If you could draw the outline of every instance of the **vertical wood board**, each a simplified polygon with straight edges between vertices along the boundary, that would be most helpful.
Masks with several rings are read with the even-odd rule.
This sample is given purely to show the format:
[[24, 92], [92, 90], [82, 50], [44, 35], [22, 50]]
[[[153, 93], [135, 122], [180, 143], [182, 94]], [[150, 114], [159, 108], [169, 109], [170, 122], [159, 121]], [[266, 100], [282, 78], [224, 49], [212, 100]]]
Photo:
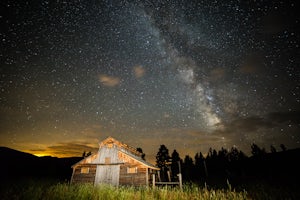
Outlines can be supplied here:
[[98, 165], [97, 168], [95, 179], [95, 185], [100, 184], [108, 184], [112, 185], [117, 186], [119, 185], [119, 181], [120, 167], [119, 165]]

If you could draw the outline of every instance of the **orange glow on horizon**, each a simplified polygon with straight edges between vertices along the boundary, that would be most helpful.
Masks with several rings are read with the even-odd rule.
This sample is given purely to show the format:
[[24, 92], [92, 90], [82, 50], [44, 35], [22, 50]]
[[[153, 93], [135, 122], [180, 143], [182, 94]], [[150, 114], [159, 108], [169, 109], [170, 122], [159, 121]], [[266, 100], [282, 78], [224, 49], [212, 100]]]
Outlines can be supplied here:
[[79, 157], [78, 155], [68, 154], [57, 154], [49, 152], [35, 152], [35, 153], [27, 151], [29, 153], [38, 157], [41, 157], [48, 156], [60, 158], [73, 157]]
[[34, 153], [36, 154], [32, 154], [38, 157], [51, 156], [51, 155], [44, 153]]

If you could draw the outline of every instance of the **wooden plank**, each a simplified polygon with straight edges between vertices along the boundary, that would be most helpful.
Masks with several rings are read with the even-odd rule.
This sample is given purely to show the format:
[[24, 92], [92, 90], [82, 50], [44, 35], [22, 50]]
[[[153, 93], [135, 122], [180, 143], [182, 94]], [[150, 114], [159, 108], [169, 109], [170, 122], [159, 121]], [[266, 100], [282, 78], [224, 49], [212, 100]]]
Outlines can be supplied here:
[[177, 176], [179, 177], [179, 182], [156, 182], [155, 178], [155, 174], [152, 174], [152, 185], [154, 189], [156, 185], [179, 185], [179, 186], [182, 191], [182, 175], [180, 172]]
[[95, 179], [95, 184], [110, 184], [116, 186], [120, 185], [119, 184], [120, 165], [98, 165]]
[[146, 181], [146, 185], [148, 188], [149, 181], [149, 177], [147, 176], [149, 176], [148, 172], [148, 168], [147, 167], [145, 177]]
[[[79, 164], [79, 165], [75, 167], [77, 168], [73, 168], [72, 183], [81, 183], [85, 182], [89, 183], [93, 183], [95, 178], [96, 170], [96, 165], [84, 164]], [[83, 167], [87, 167], [89, 168], [88, 173], [81, 173], [81, 168]]]
[[[118, 164], [123, 162], [118, 158], [118, 150], [115, 146], [111, 148], [106, 146], [104, 146], [99, 149], [99, 150], [97, 159], [93, 160], [93, 164], [94, 163], [100, 164], [98, 163], [107, 164], [111, 164], [113, 163]], [[105, 160], [108, 160], [109, 157], [110, 163], [105, 163]]]
[[[141, 164], [137, 165], [137, 163], [133, 162], [131, 163], [126, 163], [120, 167], [120, 176], [119, 181], [120, 185], [129, 185], [138, 186], [145, 185], [147, 180], [146, 177], [146, 169], [144, 168], [140, 168]], [[137, 173], [128, 173], [127, 168], [133, 166], [137, 167]]]
[[180, 182], [155, 182], [156, 185], [174, 185], [178, 184], [179, 186]]

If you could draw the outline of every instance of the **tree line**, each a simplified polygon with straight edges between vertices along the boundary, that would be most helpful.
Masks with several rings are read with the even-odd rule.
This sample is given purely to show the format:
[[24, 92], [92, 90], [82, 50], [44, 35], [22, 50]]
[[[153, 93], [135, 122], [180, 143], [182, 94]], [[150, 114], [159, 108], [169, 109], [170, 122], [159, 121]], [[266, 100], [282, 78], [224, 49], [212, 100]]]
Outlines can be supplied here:
[[[284, 163], [282, 163], [282, 157], [276, 155], [280, 152], [284, 152], [288, 149], [282, 143], [280, 146], [281, 150], [279, 151], [271, 144], [269, 153], [266, 150], [253, 143], [251, 146], [251, 156], [248, 157], [246, 154], [234, 147], [229, 150], [222, 148], [218, 151], [214, 149], [210, 148], [205, 156], [201, 152], [197, 152], [194, 157], [187, 155], [182, 159], [177, 151], [174, 149], [170, 155], [168, 148], [164, 145], [161, 144], [156, 155], [156, 166], [160, 168], [161, 181], [168, 181], [169, 177], [168, 173], [171, 174], [171, 181], [175, 181], [178, 179], [177, 174], [181, 173], [184, 181], [197, 182], [201, 183], [214, 182], [212, 183], [229, 181], [236, 182], [250, 178], [254, 179], [261, 178], [269, 178], [270, 176], [277, 175]], [[273, 175], [269, 173], [273, 171]]]

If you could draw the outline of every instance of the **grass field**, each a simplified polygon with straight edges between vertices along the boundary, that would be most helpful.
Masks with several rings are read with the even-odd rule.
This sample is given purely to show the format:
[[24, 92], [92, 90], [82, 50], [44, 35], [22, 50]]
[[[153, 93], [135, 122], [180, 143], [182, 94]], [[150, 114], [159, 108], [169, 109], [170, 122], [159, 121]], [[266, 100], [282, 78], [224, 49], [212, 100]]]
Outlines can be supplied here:
[[281, 191], [277, 188], [265, 188], [265, 186], [259, 185], [253, 185], [253, 188], [250, 188], [250, 192], [242, 189], [238, 191], [232, 189], [230, 184], [227, 185], [226, 189], [210, 189], [207, 187], [200, 187], [193, 184], [184, 185], [183, 189], [181, 190], [177, 187], [172, 188], [168, 187], [153, 188], [139, 187], [114, 187], [107, 185], [103, 185], [95, 187], [90, 184], [81, 184], [71, 185], [67, 183], [58, 183], [54, 181], [27, 180], [25, 181], [18, 181], [9, 185], [1, 186], [0, 199], [6, 200], [18, 200], [16, 199], [33, 200], [41, 199], [50, 200], [54, 199], [58, 200], [62, 199], [67, 200], [75, 200], [79, 199], [84, 200], [92, 200], [96, 199], [103, 200], [178, 200], [182, 199], [194, 200], [198, 199], [207, 200], [218, 200], [222, 199], [226, 200], [230, 199], [234, 200], [239, 199], [297, 199], [297, 197], [292, 195], [289, 191]]

